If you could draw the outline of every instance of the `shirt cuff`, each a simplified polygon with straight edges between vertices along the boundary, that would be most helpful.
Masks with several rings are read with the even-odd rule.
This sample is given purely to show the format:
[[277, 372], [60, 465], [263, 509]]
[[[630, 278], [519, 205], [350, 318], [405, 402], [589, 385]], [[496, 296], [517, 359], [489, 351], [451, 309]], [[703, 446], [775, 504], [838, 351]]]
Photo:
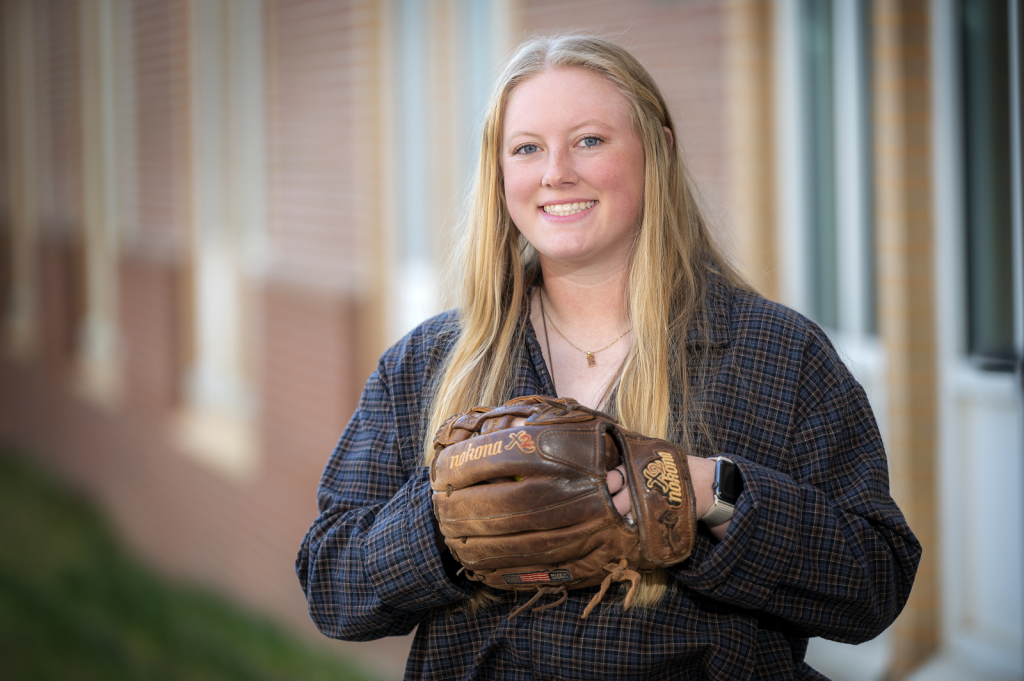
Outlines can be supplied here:
[[675, 570], [677, 578], [688, 587], [722, 601], [748, 608], [761, 609], [799, 557], [800, 550], [797, 529], [802, 526], [800, 518], [800, 492], [795, 482], [779, 472], [730, 454], [729, 458], [738, 465], [743, 481], [743, 490], [736, 504], [736, 510], [724, 539], [714, 546], [697, 562], [684, 563], [687, 567]]
[[433, 511], [429, 481], [429, 469], [420, 466], [409, 481], [384, 507], [367, 536], [364, 548], [370, 582], [381, 601], [400, 610], [412, 610], [440, 606], [468, 598], [472, 593], [472, 584], [454, 584], [447, 575], [435, 542]]

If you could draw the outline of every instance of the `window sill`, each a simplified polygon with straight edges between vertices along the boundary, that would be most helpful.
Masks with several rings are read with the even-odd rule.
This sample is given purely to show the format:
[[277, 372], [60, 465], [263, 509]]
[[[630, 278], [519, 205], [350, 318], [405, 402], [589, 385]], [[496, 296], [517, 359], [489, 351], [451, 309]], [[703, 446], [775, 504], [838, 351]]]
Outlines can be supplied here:
[[258, 471], [259, 449], [254, 424], [248, 419], [238, 416], [191, 407], [186, 407], [174, 415], [172, 427], [172, 440], [182, 453], [213, 472], [235, 483], [245, 483], [254, 479]]

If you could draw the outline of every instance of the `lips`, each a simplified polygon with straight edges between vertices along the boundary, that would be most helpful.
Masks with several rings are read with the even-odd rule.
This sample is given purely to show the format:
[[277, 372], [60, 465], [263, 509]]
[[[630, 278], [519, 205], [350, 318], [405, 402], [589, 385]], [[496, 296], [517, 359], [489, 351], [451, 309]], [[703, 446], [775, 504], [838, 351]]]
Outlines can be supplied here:
[[567, 216], [584, 211], [594, 206], [598, 202], [594, 201], [585, 201], [583, 202], [577, 202], [558, 204], [546, 205], [541, 207], [544, 212], [550, 215], [561, 216]]

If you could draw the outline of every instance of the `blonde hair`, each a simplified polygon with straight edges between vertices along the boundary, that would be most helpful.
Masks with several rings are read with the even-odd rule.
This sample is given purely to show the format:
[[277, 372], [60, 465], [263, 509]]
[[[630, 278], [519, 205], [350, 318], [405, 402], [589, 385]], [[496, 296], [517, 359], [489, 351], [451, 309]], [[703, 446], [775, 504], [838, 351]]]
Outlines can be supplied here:
[[[504, 198], [501, 165], [504, 117], [511, 94], [521, 82], [551, 69], [586, 68], [609, 79], [629, 103], [631, 121], [646, 155], [642, 220], [633, 247], [625, 303], [633, 331], [632, 344], [621, 370], [619, 387], [609, 408], [626, 428], [651, 436], [678, 441], [691, 451], [691, 391], [687, 377], [686, 334], [704, 305], [707, 273], [713, 269], [736, 285], [744, 286], [742, 279], [724, 260], [711, 238], [677, 143], [672, 146], [663, 128], [670, 129], [673, 141], [679, 139], [662, 94], [649, 73], [627, 50], [601, 37], [585, 35], [558, 35], [528, 39], [511, 57], [493, 91], [484, 121], [478, 173], [456, 258], [458, 323], [460, 333], [434, 388], [424, 446], [426, 463], [432, 459], [431, 437], [447, 417], [479, 405], [497, 405], [511, 399], [522, 353], [528, 288], [537, 276], [536, 254], [513, 224]], [[646, 576], [633, 602], [640, 607], [658, 602], [666, 590], [666, 577], [661, 570]], [[682, 406], [673, 411], [670, 398], [673, 387], [682, 394]], [[473, 606], [487, 598], [478, 590]], [[708, 338], [707, 325], [698, 331]]]

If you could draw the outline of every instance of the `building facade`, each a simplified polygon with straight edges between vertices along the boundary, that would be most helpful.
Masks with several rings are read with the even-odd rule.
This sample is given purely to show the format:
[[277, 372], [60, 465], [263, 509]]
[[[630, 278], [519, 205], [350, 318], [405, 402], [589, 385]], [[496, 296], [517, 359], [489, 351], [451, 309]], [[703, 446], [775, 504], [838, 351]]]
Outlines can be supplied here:
[[[458, 222], [475, 162], [483, 107], [502, 58], [525, 35], [563, 30], [603, 31], [638, 55], [662, 86], [718, 237], [759, 290], [820, 322], [868, 392], [888, 449], [893, 492], [926, 551], [905, 613], [877, 640], [855, 647], [814, 640], [811, 663], [835, 679], [1024, 678], [1024, 413], [1020, 372], [1024, 343], [1019, 2], [998, 0], [588, 0], [1, 0], [0, 10], [0, 438], [18, 444], [102, 503], [130, 547], [167, 574], [202, 582], [312, 633], [292, 567], [295, 550], [315, 512], [316, 480], [380, 353], [415, 324], [445, 307], [445, 251]], [[408, 640], [338, 646], [397, 676]]]

